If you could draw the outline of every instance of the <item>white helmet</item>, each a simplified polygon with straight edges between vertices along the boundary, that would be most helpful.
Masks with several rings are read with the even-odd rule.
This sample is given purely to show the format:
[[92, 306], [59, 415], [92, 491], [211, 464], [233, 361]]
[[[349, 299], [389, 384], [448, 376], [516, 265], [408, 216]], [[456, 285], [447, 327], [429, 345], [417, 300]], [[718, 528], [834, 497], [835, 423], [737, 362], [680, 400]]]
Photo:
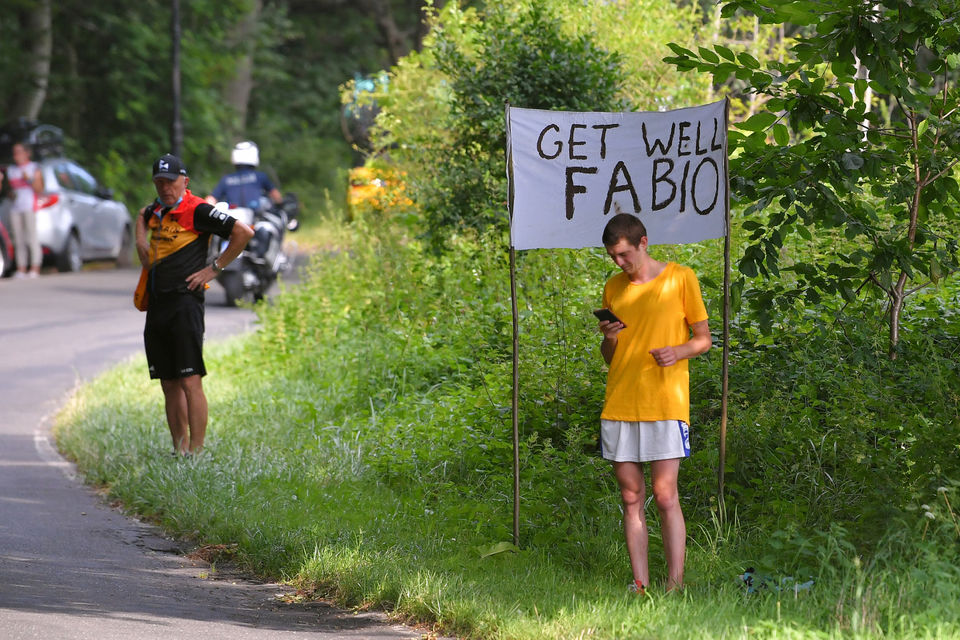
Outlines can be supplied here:
[[259, 151], [257, 145], [251, 141], [242, 141], [236, 144], [231, 154], [231, 163], [234, 165], [242, 165], [255, 167], [259, 165]]

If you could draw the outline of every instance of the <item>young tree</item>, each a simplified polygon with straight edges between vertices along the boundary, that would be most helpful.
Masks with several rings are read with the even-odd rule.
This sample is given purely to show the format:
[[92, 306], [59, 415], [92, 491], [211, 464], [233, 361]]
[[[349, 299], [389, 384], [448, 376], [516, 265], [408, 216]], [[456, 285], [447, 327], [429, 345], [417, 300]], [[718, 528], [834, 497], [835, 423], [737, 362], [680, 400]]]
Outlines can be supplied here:
[[801, 297], [816, 304], [824, 292], [852, 300], [869, 284], [888, 299], [890, 358], [897, 356], [901, 315], [906, 297], [958, 269], [957, 241], [951, 227], [957, 222], [960, 193], [955, 168], [960, 158], [960, 117], [957, 85], [960, 62], [960, 0], [736, 0], [723, 7], [724, 17], [746, 12], [769, 24], [790, 23], [797, 27], [790, 60], [761, 62], [747, 52], [736, 53], [721, 45], [694, 51], [672, 44], [675, 56], [666, 59], [681, 69], [711, 74], [718, 85], [734, 75], [746, 85], [746, 93], [764, 97], [766, 109], [735, 125], [743, 132], [730, 134], [732, 192], [745, 206], [743, 228], [752, 233], [738, 268], [745, 277], [779, 278], [783, 241], [794, 232], [809, 242], [815, 233], [835, 241], [830, 261], [798, 262], [783, 269], [796, 274], [792, 288], [780, 280], [752, 300], [768, 325], [772, 306], [788, 306]]

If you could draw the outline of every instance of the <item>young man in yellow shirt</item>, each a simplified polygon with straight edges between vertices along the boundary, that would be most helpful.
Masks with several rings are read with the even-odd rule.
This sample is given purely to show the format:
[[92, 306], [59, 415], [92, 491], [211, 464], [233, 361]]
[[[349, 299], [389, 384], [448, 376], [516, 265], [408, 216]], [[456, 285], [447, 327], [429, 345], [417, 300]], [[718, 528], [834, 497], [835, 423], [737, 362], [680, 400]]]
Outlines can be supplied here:
[[629, 214], [617, 214], [606, 224], [602, 239], [608, 254], [621, 271], [605, 284], [602, 306], [612, 311], [619, 321], [600, 321], [599, 330], [604, 335], [600, 350], [609, 367], [604, 408], [601, 417], [601, 436], [603, 457], [612, 461], [622, 498], [624, 531], [634, 579], [632, 590], [642, 592], [649, 586], [648, 533], [643, 509], [646, 492], [642, 464], [649, 461], [653, 494], [659, 512], [668, 573], [666, 584], [667, 591], [683, 587], [686, 530], [677, 487], [680, 459], [689, 456], [689, 377], [687, 360], [707, 351], [712, 346], [707, 315], [696, 276], [689, 267], [654, 260], [647, 252], [648, 237], [642, 221]]

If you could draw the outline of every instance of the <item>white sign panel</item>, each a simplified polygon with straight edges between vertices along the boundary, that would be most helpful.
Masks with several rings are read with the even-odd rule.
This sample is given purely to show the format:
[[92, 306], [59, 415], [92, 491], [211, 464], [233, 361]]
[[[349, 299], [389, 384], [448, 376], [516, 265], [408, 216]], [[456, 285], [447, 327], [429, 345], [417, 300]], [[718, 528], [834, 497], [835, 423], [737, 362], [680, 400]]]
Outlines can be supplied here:
[[695, 242], [724, 236], [728, 187], [725, 100], [707, 105], [664, 112], [570, 112], [508, 108], [508, 172], [512, 178], [513, 196], [511, 242], [515, 249], [554, 248], [576, 248], [602, 246], [601, 235], [606, 222], [618, 211], [637, 215], [647, 227], [650, 244], [671, 244]]

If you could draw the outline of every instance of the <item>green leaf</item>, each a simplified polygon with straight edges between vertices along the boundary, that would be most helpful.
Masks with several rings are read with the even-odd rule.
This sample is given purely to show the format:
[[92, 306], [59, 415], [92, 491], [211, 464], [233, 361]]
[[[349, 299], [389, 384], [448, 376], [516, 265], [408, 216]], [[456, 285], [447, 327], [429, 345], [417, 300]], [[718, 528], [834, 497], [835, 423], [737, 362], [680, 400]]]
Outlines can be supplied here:
[[738, 61], [744, 66], [750, 69], [759, 69], [760, 65], [759, 61], [747, 52], [740, 52], [737, 56]]
[[857, 97], [860, 101], [863, 101], [868, 84], [867, 80], [863, 79], [857, 79], [854, 84], [855, 84], [855, 93]]
[[702, 46], [701, 45], [698, 49], [702, 59], [712, 63], [719, 63], [720, 60], [716, 53]]
[[742, 294], [744, 283], [743, 279], [741, 278], [731, 284], [730, 291], [730, 306], [733, 313], [739, 312], [741, 308]]
[[730, 49], [722, 45], [716, 44], [714, 48], [721, 56], [727, 60], [731, 61], [735, 61], [735, 56], [734, 52]]
[[929, 127], [929, 119], [925, 119], [920, 122], [917, 128], [917, 134], [918, 138], [922, 138], [925, 133]]
[[779, 146], [787, 146], [790, 141], [789, 129], [783, 124], [777, 123], [773, 125], [773, 130], [774, 138]]
[[679, 56], [694, 58], [697, 56], [690, 50], [671, 42], [666, 45]]
[[768, 111], [774, 112], [783, 111], [786, 107], [786, 100], [782, 98], [772, 98], [766, 102], [765, 107]]
[[819, 35], [826, 35], [831, 32], [836, 25], [840, 22], [840, 16], [836, 15], [827, 17], [817, 23], [816, 30]]
[[484, 551], [482, 551], [480, 557], [484, 558], [507, 552], [517, 553], [520, 549], [510, 542], [505, 542], [500, 542], [493, 545]]
[[942, 276], [942, 272], [941, 267], [936, 257], [934, 255], [931, 259], [929, 275], [931, 280], [934, 284], [937, 284]]
[[943, 183], [945, 186], [949, 194], [960, 204], [960, 185], [958, 185], [957, 181], [950, 177], [948, 177], [943, 179]]
[[796, 2], [787, 2], [783, 3], [778, 6], [774, 3], [776, 7], [773, 20], [777, 22], [791, 23], [798, 26], [802, 26], [818, 22], [821, 18], [819, 9], [814, 9], [813, 4], [809, 2], [798, 1]]
[[737, 127], [744, 130], [756, 132], [757, 131], [765, 130], [777, 120], [776, 114], [766, 111], [751, 116], [748, 120], [736, 124]]
[[951, 69], [955, 69], [960, 68], [960, 53], [951, 53], [946, 56], [946, 62]]

